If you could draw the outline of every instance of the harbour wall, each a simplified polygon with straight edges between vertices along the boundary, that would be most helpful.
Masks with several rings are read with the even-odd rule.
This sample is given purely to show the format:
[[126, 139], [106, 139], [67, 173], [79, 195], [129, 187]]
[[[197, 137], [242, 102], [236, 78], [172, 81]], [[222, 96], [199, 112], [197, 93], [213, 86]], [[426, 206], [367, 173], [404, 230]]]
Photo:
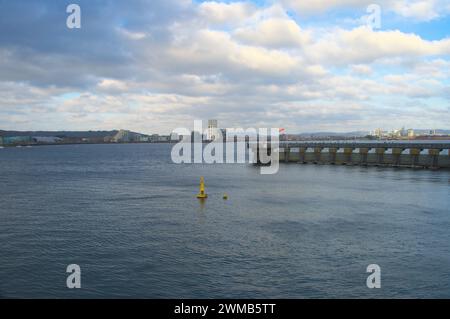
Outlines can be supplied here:
[[380, 154], [372, 153], [364, 154], [358, 153], [322, 152], [318, 153], [312, 152], [307, 152], [301, 153], [291, 149], [280, 149], [280, 162], [291, 162], [303, 164], [320, 164], [343, 165], [381, 166], [407, 167], [416, 168], [450, 168], [450, 155], [441, 155], [419, 154], [420, 155], [402, 154], [398, 155], [394, 154]]
[[[376, 166], [404, 167], [415, 168], [446, 169], [450, 169], [450, 143], [429, 144], [419, 143], [386, 143], [382, 144], [378, 143], [293, 143], [286, 145], [280, 145], [278, 148], [280, 162], [290, 163], [311, 164]], [[272, 153], [272, 146], [264, 146], [266, 154]], [[252, 145], [253, 151], [259, 151], [259, 146]], [[258, 156], [257, 164], [260, 164]]]

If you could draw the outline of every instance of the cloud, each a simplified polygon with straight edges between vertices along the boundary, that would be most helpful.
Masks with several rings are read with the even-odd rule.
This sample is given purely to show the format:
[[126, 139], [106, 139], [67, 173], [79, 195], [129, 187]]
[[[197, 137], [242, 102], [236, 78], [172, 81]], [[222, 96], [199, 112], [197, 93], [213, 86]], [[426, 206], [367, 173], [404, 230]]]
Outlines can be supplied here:
[[368, 76], [374, 73], [371, 67], [367, 65], [363, 65], [359, 64], [360, 65], [352, 65], [351, 68], [351, 72], [356, 75], [367, 76]]
[[312, 60], [335, 64], [364, 63], [370, 63], [382, 58], [408, 57], [444, 56], [450, 54], [450, 38], [437, 41], [428, 41], [415, 34], [409, 34], [398, 31], [382, 31], [374, 32], [366, 27], [362, 26], [349, 30], [341, 29], [337, 28], [327, 32], [309, 48], [308, 54]]
[[204, 20], [211, 24], [227, 24], [238, 23], [252, 16], [257, 10], [256, 6], [253, 5], [247, 2], [237, 2], [229, 3], [217, 2], [213, 1], [211, 2], [204, 2], [200, 4], [198, 9], [200, 17]]
[[234, 33], [235, 38], [244, 43], [266, 47], [277, 48], [299, 48], [310, 42], [310, 34], [299, 27], [299, 25], [292, 20], [284, 18], [271, 18], [263, 21], [254, 26], [236, 29]]
[[141, 40], [147, 37], [147, 34], [143, 32], [132, 32], [123, 28], [119, 28], [121, 27], [117, 28], [117, 31], [122, 34], [122, 35], [128, 39], [133, 40]]
[[380, 5], [383, 11], [385, 10], [396, 14], [402, 17], [416, 20], [417, 21], [429, 21], [446, 15], [450, 12], [450, 8], [445, 0], [380, 0], [376, 1], [370, 0], [318, 0], [314, 1], [292, 0], [282, 0], [282, 2], [285, 6], [294, 10], [301, 15], [328, 12], [326, 11], [335, 10], [341, 8], [356, 9], [363, 13], [369, 5], [374, 4]]
[[366, 7], [374, 1], [366, 0], [318, 0], [314, 1], [292, 0], [282, 0], [282, 3], [286, 6], [295, 10], [300, 14], [306, 13], [308, 14], [326, 11], [340, 7]]
[[440, 17], [440, 13], [444, 7], [438, 5], [438, 1], [434, 0], [419, 0], [417, 1], [401, 2], [397, 2], [392, 5], [394, 11], [398, 14], [406, 18], [412, 18], [416, 20], [423, 21], [429, 21]]
[[112, 79], [105, 79], [98, 83], [98, 89], [102, 91], [111, 92], [125, 92], [129, 90], [130, 89], [127, 83], [126, 82]]
[[[220, 119], [223, 126], [281, 126], [294, 130], [352, 130], [379, 126], [383, 120], [398, 126], [408, 125], [419, 112], [425, 123], [434, 123], [434, 127], [448, 127], [449, 117], [437, 111], [448, 110], [449, 102], [448, 92], [450, 41], [448, 37], [430, 42], [417, 34], [395, 30], [372, 31], [365, 27], [319, 26], [314, 24], [314, 11], [341, 8], [342, 1], [319, 1], [309, 4], [311, 19], [294, 17], [280, 3], [264, 6], [247, 2], [204, 2], [200, 4], [189, 1], [137, 0], [126, 3], [109, 0], [80, 1], [83, 22], [81, 30], [68, 30], [65, 25], [66, 14], [64, 4], [52, 1], [18, 1], [5, 2], [5, 10], [0, 11], [0, 128], [7, 129], [102, 129], [126, 128], [149, 133], [169, 133], [173, 128], [188, 125], [197, 117]], [[402, 15], [426, 12], [412, 5]], [[345, 6], [357, 5], [355, 1], [346, 1]], [[297, 2], [300, 9], [306, 2]]]
[[171, 46], [168, 50], [168, 58], [172, 67], [185, 73], [216, 74], [221, 74], [229, 79], [244, 81], [262, 82], [273, 81], [287, 81], [289, 77], [299, 73], [304, 73], [315, 72], [315, 70], [303, 67], [301, 59], [294, 55], [278, 50], [263, 47], [240, 44], [232, 39], [228, 33], [219, 31], [207, 30], [199, 30], [182, 41]]

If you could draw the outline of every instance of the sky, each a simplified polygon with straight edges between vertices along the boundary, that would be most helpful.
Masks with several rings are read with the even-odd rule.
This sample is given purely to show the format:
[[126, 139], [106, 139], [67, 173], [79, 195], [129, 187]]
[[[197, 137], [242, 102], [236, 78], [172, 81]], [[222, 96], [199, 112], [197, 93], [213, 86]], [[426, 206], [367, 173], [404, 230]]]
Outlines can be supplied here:
[[[403, 127], [421, 129], [450, 129], [450, 0], [279, 0], [228, 1], [142, 0], [117, 1], [111, 0], [0, 0], [0, 130], [98, 130], [129, 129], [137, 132], [167, 134], [180, 127], [192, 128], [194, 120], [218, 119], [221, 127], [283, 127], [290, 133], [329, 131], [342, 132], [381, 129], [389, 130]], [[69, 29], [66, 24], [68, 14], [65, 9], [73, 2], [81, 7], [81, 29]], [[378, 19], [366, 10], [374, 3], [381, 9]], [[372, 25], [370, 21], [380, 21], [379, 25]]]

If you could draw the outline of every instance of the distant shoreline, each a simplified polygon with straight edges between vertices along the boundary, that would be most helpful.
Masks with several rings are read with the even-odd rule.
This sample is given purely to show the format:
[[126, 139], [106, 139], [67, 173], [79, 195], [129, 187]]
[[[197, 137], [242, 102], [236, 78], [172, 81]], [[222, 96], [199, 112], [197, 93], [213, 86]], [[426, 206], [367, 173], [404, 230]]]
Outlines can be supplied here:
[[[165, 141], [163, 142], [79, 142], [57, 143], [33, 143], [11, 144], [6, 144], [0, 145], [0, 147], [7, 148], [25, 147], [54, 146], [77, 145], [129, 145], [156, 144], [176, 144], [181, 141]], [[435, 138], [433, 139], [413, 139], [409, 140], [401, 139], [374, 140], [364, 139], [359, 139], [360, 142], [374, 143], [378, 142], [393, 143], [408, 143], [415, 144], [413, 143], [438, 142], [450, 142], [450, 138]], [[323, 143], [344, 141], [349, 142], [355, 142], [355, 139], [337, 140], [330, 140], [326, 139], [314, 140], [306, 140], [290, 141], [280, 141], [280, 143], [300, 143], [304, 142], [306, 143], [325, 142]], [[211, 143], [211, 141], [203, 141], [202, 144], [207, 144]], [[236, 141], [226, 141], [226, 143], [233, 143]]]
[[90, 143], [86, 142], [82, 142], [78, 143], [74, 142], [75, 143], [47, 143], [31, 144], [27, 144], [5, 145], [0, 145], [0, 147], [9, 148], [26, 147], [55, 146], [76, 145], [117, 145], [136, 144], [175, 144], [179, 142], [135, 142], [117, 143], [113, 143], [103, 142], [105, 143], [97, 142]]

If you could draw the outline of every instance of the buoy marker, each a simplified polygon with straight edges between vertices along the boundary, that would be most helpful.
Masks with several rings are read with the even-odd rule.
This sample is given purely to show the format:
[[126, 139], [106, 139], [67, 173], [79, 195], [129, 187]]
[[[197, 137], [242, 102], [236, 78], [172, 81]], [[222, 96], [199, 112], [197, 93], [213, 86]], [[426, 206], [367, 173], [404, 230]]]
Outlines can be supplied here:
[[201, 177], [200, 182], [200, 191], [198, 195], [197, 196], [198, 199], [206, 199], [208, 196], [205, 191], [205, 186], [204, 177]]

